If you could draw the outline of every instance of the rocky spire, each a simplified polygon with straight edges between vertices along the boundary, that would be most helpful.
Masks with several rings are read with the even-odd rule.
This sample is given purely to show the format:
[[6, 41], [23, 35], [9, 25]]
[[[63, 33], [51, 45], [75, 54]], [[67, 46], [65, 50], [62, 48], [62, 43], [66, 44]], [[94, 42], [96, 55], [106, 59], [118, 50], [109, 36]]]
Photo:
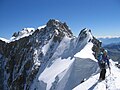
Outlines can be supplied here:
[[68, 26], [65, 22], [63, 23], [58, 20], [52, 19], [50, 19], [47, 23], [47, 27], [51, 27], [58, 30], [60, 32], [62, 32], [66, 35], [70, 37], [74, 36], [73, 35], [73, 34]]

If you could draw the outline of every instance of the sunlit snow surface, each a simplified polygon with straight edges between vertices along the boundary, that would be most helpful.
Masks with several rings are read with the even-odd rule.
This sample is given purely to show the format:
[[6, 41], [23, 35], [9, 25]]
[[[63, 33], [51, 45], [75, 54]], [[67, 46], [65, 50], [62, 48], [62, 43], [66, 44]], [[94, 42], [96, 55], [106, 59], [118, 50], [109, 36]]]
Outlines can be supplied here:
[[0, 38], [0, 40], [5, 41], [3, 42], [9, 43], [20, 39], [25, 37], [29, 37], [28, 36], [33, 34], [35, 30], [34, 28], [25, 28], [21, 31], [19, 31], [19, 35], [16, 37], [13, 36], [9, 39], [11, 40], [8, 40], [4, 38]]
[[111, 64], [111, 74], [108, 68], [106, 74], [106, 79], [100, 82], [98, 81], [99, 75], [99, 73], [93, 76], [92, 76], [87, 80], [83, 83], [74, 88], [73, 90], [120, 90], [120, 71], [116, 66], [115, 68], [115, 64], [111, 59], [110, 63], [111, 62], [110, 66]]
[[[60, 44], [57, 44], [58, 46], [54, 53], [52, 57], [47, 64], [43, 72], [39, 71], [37, 76], [30, 88], [32, 90], [34, 89], [39, 90], [39, 89], [44, 90], [84, 90], [119, 90], [120, 88], [119, 82], [120, 80], [120, 71], [115, 66], [113, 61], [111, 59], [111, 74], [109, 73], [109, 69], [107, 69], [106, 78], [106, 80], [101, 82], [98, 82], [99, 75], [100, 71], [97, 60], [94, 57], [92, 49], [93, 45], [93, 43], [88, 41], [93, 38], [92, 37], [91, 33], [87, 30], [86, 33], [87, 33], [87, 37], [83, 40], [79, 40], [80, 37], [72, 39], [67, 37], [64, 37]], [[49, 43], [44, 46], [43, 45], [42, 51], [44, 55], [45, 55], [49, 47], [52, 40], [50, 40]], [[83, 79], [86, 79], [86, 81], [82, 83], [81, 83]]]
[[39, 26], [38, 28], [39, 30], [46, 27], [46, 25], [42, 25], [44, 26]]
[[9, 43], [10, 41], [4, 38], [0, 38], [0, 40], [5, 41], [3, 42]]
[[81, 50], [81, 51], [74, 55], [75, 57], [84, 58], [89, 58], [95, 60], [94, 56], [93, 55], [93, 51], [90, 49], [93, 47], [93, 43], [89, 43], [84, 47], [85, 48]]
[[18, 36], [16, 37], [13, 36], [10, 40], [10, 43], [12, 41], [19, 40], [21, 38], [26, 37], [33, 34], [31, 33], [34, 33], [35, 29], [33, 28], [25, 28], [21, 31], [20, 31]]
[[[23, 28], [23, 30], [19, 31], [19, 35], [16, 37], [14, 37], [14, 36], [9, 39], [11, 40], [8, 40], [4, 38], [0, 38], [0, 40], [5, 41], [7, 43], [9, 43], [20, 39], [28, 36], [33, 34], [35, 30], [34, 28]], [[46, 27], [46, 25], [42, 25], [44, 26], [40, 26], [36, 29], [40, 29], [39, 30]]]
[[[61, 57], [58, 56], [62, 55], [63, 51], [66, 50], [66, 47], [68, 50], [69, 44], [70, 39], [66, 37], [62, 40], [62, 41], [60, 45], [59, 44], [58, 48], [54, 54], [53, 57], [55, 57], [60, 57], [59, 58], [57, 58], [51, 62], [49, 62], [48, 65], [43, 72], [39, 75], [36, 81], [34, 81], [34, 83], [31, 88], [31, 90], [35, 88], [38, 90], [40, 89], [38, 88], [46, 89], [44, 90], [49, 90], [55, 88], [57, 88], [54, 90], [68, 90], [74, 87], [79, 84], [80, 84], [80, 83], [85, 77], [87, 78], [91, 76], [94, 72], [96, 72], [97, 67], [97, 63], [94, 58], [92, 54], [93, 53], [91, 49], [93, 45], [92, 43], [88, 43], [81, 51], [82, 52], [78, 52], [72, 60], [71, 57], [65, 58], [60, 58], [62, 57], [64, 56], [61, 56]], [[83, 57], [82, 56], [85, 52], [89, 54], [91, 54], [87, 56], [87, 55]], [[73, 84], [71, 84], [71, 87], [66, 86], [73, 82]], [[85, 70], [87, 69], [87, 72], [86, 74]], [[47, 47], [50, 45], [45, 46]], [[50, 65], [49, 65], [50, 63], [52, 64]], [[87, 68], [88, 68], [89, 68], [88, 70]], [[43, 50], [44, 52], [44, 49]], [[90, 52], [87, 52], [88, 51]], [[93, 59], [95, 60], [92, 60]], [[96, 68], [93, 68], [94, 67]]]
[[[88, 43], [81, 51], [75, 54], [73, 59], [72, 59], [69, 57], [65, 59], [60, 58], [62, 57], [56, 59], [53, 61], [51, 66], [46, 67], [46, 68], [41, 74], [38, 78], [38, 82], [35, 83], [35, 86], [34, 86], [30, 88], [33, 89], [35, 87], [37, 88], [35, 89], [39, 90], [40, 87], [41, 88], [47, 90], [82, 90], [120, 90], [120, 84], [119, 86], [120, 78], [120, 70], [116, 67], [115, 66], [114, 62], [111, 60], [110, 59], [111, 65], [111, 74], [107, 68], [106, 78], [107, 79], [101, 82], [98, 82], [99, 74], [99, 68], [97, 64], [97, 60], [94, 57], [92, 53], [93, 53], [91, 49], [93, 45], [92, 43]], [[87, 80], [81, 84], [80, 83], [81, 80], [85, 78], [85, 76]]]

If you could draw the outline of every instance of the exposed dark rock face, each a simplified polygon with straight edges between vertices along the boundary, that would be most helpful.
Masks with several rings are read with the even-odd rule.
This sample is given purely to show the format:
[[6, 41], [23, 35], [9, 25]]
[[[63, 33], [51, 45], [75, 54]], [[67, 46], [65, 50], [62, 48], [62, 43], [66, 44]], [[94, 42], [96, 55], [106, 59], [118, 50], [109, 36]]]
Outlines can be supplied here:
[[0, 90], [4, 90], [4, 86], [3, 88], [4, 84], [3, 81], [4, 83], [4, 79], [3, 76], [4, 78], [4, 74], [3, 71], [4, 73], [3, 65], [2, 67], [3, 63], [4, 59], [5, 60], [3, 56], [0, 54], [0, 78], [1, 76], [0, 81]]
[[6, 44], [4, 41], [0, 40], [0, 53], [3, 54], [5, 50]]
[[[50, 20], [49, 20], [45, 28], [37, 29], [33, 34], [15, 41], [8, 43], [6, 43], [0, 40], [0, 55], [1, 55], [0, 59], [2, 66], [1, 68], [0, 66], [0, 72], [4, 72], [1, 76], [0, 83], [3, 83], [5, 84], [3, 85], [5, 90], [29, 90], [31, 84], [37, 73], [39, 69], [43, 70], [45, 69], [41, 67], [45, 65], [47, 65], [46, 64], [52, 56], [54, 53], [54, 52], [58, 45], [56, 45], [56, 43], [60, 43], [64, 36], [73, 37], [73, 35], [71, 31], [66, 24], [67, 23], [62, 23], [58, 21], [52, 19]], [[49, 49], [48, 47], [48, 52], [44, 53], [43, 51], [42, 53], [42, 47], [47, 44], [48, 44], [51, 39], [51, 43]], [[14, 36], [15, 37], [19, 36], [20, 33], [14, 33], [13, 37]], [[1, 84], [0, 89], [3, 90], [2, 84]], [[1, 58], [5, 57], [4, 58], [4, 59]]]
[[97, 39], [94, 37], [93, 36], [92, 43], [94, 44], [92, 49], [94, 53], [95, 58], [97, 59], [97, 56], [100, 51], [102, 51], [103, 47], [102, 49], [102, 42], [101, 42]]
[[[64, 35], [66, 32], [67, 36], [72, 37], [73, 35], [73, 34], [69, 28], [66, 23], [62, 23], [56, 20], [52, 19], [50, 19], [47, 24], [47, 27], [52, 27], [53, 29], [53, 27], [59, 31], [59, 32], [63, 32], [64, 30]], [[57, 27], [56, 28], [56, 26], [57, 26]]]

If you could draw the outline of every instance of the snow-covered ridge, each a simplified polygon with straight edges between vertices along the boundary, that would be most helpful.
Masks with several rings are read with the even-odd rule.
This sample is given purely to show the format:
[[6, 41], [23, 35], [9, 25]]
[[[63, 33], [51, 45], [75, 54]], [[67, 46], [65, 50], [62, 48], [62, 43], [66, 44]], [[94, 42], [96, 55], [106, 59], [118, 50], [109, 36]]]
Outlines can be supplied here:
[[[38, 74], [33, 83], [31, 86], [30, 90], [34, 90], [35, 89], [40, 90], [38, 89], [47, 90], [70, 90], [81, 82], [83, 78], [87, 78], [94, 72], [96, 68], [90, 71], [88, 75], [86, 74], [88, 73], [84, 73], [84, 74], [81, 78], [82, 73], [80, 73], [85, 71], [88, 67], [91, 69], [94, 67], [96, 67], [97, 63], [95, 66], [94, 63], [96, 63], [95, 59], [92, 53], [93, 53], [91, 49], [93, 45], [91, 41], [90, 43], [89, 40], [93, 38], [91, 33], [89, 29], [83, 29], [80, 33], [78, 38], [69, 37], [65, 36], [60, 43], [61, 44], [56, 43], [58, 47], [57, 46], [56, 50], [55, 50], [53, 55], [48, 62], [47, 65], [42, 73], [40, 74], [41, 71], [38, 72]], [[43, 45], [42, 51], [44, 54], [45, 56], [46, 54], [46, 50], [48, 51], [49, 46], [50, 48], [50, 44], [52, 41], [51, 39], [49, 43], [44, 46]], [[84, 56], [82, 55], [86, 52], [89, 51], [88, 53], [91, 54], [86, 56], [85, 54]], [[84, 63], [86, 63], [89, 65], [84, 65]], [[82, 70], [81, 68], [84, 66], [84, 67]], [[75, 56], [72, 54], [76, 54]], [[79, 79], [77, 78], [78, 76], [79, 78]], [[93, 58], [93, 62], [92, 60]], [[82, 62], [82, 66], [81, 64]]]
[[0, 36], [0, 40], [5, 41], [3, 42], [9, 43], [10, 41], [4, 38], [1, 38]]
[[39, 30], [46, 27], [46, 25], [42, 25], [44, 26], [39, 26], [38, 28]]
[[[0, 38], [0, 40], [5, 41], [7, 43], [9, 43], [20, 39], [28, 36], [33, 34], [35, 32], [35, 28], [23, 28], [21, 31], [15, 32], [9, 40], [8, 40], [4, 38]], [[46, 27], [46, 25], [42, 25], [44, 26], [40, 26], [36, 29], [40, 29], [39, 30]]]
[[[28, 36], [33, 34], [35, 31], [35, 29], [33, 28], [23, 28], [21, 31], [15, 32], [9, 40], [4, 38], [1, 38], [0, 36], [0, 40], [5, 41], [3, 42], [9, 43], [20, 39]], [[42, 27], [41, 26], [41, 28], [42, 28]]]
[[27, 36], [32, 35], [32, 33], [36, 30], [33, 28], [23, 28], [25, 29], [21, 29], [23, 30], [16, 33], [17, 32], [15, 32], [10, 40], [11, 41], [19, 40], [19, 39]]

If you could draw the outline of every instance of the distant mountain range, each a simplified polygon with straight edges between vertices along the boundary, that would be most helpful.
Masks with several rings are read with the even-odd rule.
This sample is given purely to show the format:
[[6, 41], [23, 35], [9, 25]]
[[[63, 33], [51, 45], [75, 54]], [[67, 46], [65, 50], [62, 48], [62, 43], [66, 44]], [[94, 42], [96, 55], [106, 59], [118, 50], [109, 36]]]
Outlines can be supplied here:
[[96, 38], [102, 41], [103, 45], [104, 46], [109, 44], [113, 44], [120, 43], [120, 36], [116, 36], [112, 37], [108, 36], [110, 37], [102, 37]]
[[115, 61], [118, 61], [120, 64], [120, 43], [116, 43], [118, 44], [110, 44], [103, 47], [108, 50], [108, 53], [110, 57], [111, 58]]

